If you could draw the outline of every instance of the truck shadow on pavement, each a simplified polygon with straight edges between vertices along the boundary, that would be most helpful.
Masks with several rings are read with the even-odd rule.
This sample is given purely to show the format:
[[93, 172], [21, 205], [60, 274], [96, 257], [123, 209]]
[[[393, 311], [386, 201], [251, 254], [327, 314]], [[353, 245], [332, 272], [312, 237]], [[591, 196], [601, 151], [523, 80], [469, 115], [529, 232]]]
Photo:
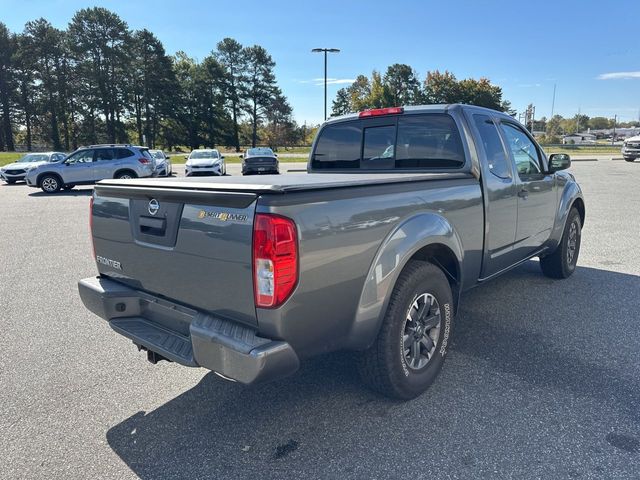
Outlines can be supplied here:
[[91, 196], [93, 192], [93, 188], [85, 188], [83, 189], [62, 190], [56, 193], [52, 194], [41, 191], [37, 191], [27, 194], [31, 197], [39, 198], [40, 197], [52, 198], [59, 197], [70, 197], [87, 196]]
[[[523, 455], [509, 455], [504, 449], [516, 449], [540, 431], [527, 431], [523, 424], [542, 417], [545, 423], [592, 424], [599, 433], [573, 458], [588, 461], [594, 450], [612, 453], [638, 443], [634, 436], [615, 437], [617, 445], [598, 423], [610, 420], [607, 412], [640, 434], [637, 313], [640, 309], [640, 277], [580, 266], [571, 279], [556, 282], [541, 275], [536, 261], [531, 261], [499, 279], [465, 293], [446, 367], [429, 391], [414, 401], [404, 403], [388, 400], [366, 390], [357, 377], [350, 353], [339, 353], [306, 361], [298, 374], [278, 382], [248, 387], [226, 382], [210, 372], [196, 386], [151, 412], [139, 412], [108, 430], [106, 439], [115, 453], [141, 478], [178, 477], [290, 477], [404, 477], [416, 472], [418, 464], [403, 460], [403, 452], [415, 450], [417, 443], [455, 450], [456, 456], [422, 459], [421, 467], [450, 469], [463, 478], [477, 475], [476, 458], [508, 460], [508, 467], [533, 473], [537, 465], [535, 445]], [[547, 461], [553, 461], [553, 451], [564, 441], [555, 435], [544, 442]], [[567, 471], [560, 453], [557, 462], [558, 477], [574, 475], [575, 471]], [[633, 348], [620, 348], [624, 337]]]

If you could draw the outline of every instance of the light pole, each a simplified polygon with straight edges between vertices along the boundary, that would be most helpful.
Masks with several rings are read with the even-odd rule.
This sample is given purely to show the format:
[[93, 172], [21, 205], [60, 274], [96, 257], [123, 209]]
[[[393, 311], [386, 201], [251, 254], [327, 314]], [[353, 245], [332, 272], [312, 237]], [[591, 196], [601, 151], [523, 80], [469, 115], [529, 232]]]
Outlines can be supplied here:
[[334, 48], [315, 48], [311, 51], [315, 53], [322, 52], [324, 53], [324, 119], [327, 120], [327, 53], [337, 53], [341, 50]]

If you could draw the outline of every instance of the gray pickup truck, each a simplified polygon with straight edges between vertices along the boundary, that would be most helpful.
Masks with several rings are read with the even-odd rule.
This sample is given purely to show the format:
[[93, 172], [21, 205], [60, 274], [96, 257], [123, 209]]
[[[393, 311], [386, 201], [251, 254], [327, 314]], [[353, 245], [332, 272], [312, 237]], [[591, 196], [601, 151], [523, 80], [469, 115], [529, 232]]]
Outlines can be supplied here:
[[109, 180], [98, 183], [91, 201], [93, 246], [99, 275], [79, 281], [79, 293], [86, 307], [143, 350], [154, 363], [162, 359], [210, 369], [223, 377], [247, 384], [286, 376], [299, 369], [300, 359], [337, 350], [354, 350], [362, 377], [374, 390], [403, 400], [417, 396], [429, 386], [441, 369], [449, 345], [461, 292], [482, 283], [531, 258], [539, 256], [542, 273], [554, 278], [567, 278], [575, 270], [586, 211], [582, 193], [572, 174], [565, 171], [571, 164], [568, 155], [546, 155], [528, 132], [512, 118], [499, 112], [466, 105], [433, 106], [377, 109], [328, 120], [319, 130], [310, 155], [307, 174], [251, 177]]

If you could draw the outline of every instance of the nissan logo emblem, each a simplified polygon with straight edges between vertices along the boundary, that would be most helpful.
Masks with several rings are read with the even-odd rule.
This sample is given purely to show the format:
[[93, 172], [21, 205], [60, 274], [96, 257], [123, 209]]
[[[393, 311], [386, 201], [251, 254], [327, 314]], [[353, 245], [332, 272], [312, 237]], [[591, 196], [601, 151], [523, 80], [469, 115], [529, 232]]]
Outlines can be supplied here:
[[158, 201], [155, 199], [151, 199], [149, 202], [148, 206], [148, 210], [149, 214], [154, 215], [156, 215], [159, 210], [160, 206]]

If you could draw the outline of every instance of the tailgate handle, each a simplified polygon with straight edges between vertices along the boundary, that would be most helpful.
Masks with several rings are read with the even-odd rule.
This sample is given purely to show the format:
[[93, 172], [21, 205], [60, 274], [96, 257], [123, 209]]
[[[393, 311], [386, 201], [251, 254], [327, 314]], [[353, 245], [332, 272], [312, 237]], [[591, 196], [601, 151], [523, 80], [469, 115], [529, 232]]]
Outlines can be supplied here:
[[157, 218], [142, 216], [139, 219], [140, 233], [147, 235], [165, 236], [166, 231], [166, 219]]

